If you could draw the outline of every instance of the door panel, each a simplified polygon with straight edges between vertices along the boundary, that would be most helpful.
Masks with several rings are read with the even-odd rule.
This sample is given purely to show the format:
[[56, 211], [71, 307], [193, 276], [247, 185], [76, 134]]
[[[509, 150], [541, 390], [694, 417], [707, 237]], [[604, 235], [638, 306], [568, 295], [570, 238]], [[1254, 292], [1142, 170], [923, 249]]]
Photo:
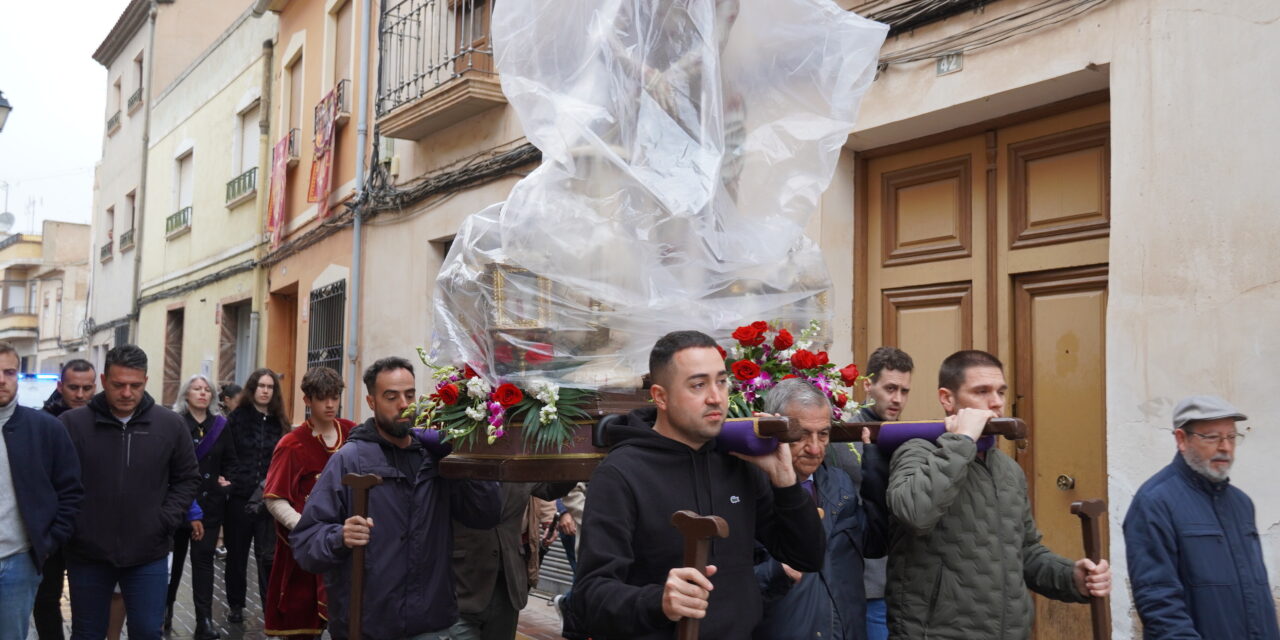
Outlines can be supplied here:
[[[1106, 497], [1105, 400], [1105, 366], [1106, 266], [1024, 275], [1015, 279], [1015, 342], [1017, 414], [1034, 426], [1033, 437], [1017, 456], [1030, 480], [1033, 509], [1046, 546], [1073, 561], [1083, 556], [1080, 519], [1069, 512], [1072, 501]], [[1083, 638], [1090, 635], [1089, 608], [1036, 597], [1038, 640]], [[1107, 548], [1104, 528], [1104, 555]]]
[[[1083, 554], [1079, 520], [1068, 512], [1071, 500], [1106, 496], [1104, 347], [1109, 223], [1109, 104], [1102, 103], [989, 129], [981, 134], [885, 155], [869, 151], [861, 164], [858, 249], [865, 271], [854, 276], [859, 285], [854, 335], [860, 361], [881, 344], [901, 347], [915, 359], [914, 390], [903, 416], [912, 419], [941, 416], [935, 389], [940, 360], [959, 348], [986, 349], [1006, 362], [1009, 409], [1031, 423], [1031, 438], [1021, 451], [1004, 441], [1002, 449], [1015, 456], [1026, 471], [1034, 515], [1049, 549], [1075, 560]], [[1036, 640], [1088, 637], [1088, 607], [1048, 603], [1037, 597]], [[1059, 474], [1076, 483], [1067, 491], [1056, 488]]]
[[934, 418], [941, 414], [930, 391], [942, 360], [957, 350], [972, 348], [972, 286], [969, 282], [955, 284], [888, 290], [883, 293], [884, 323], [884, 344], [910, 345], [910, 351], [919, 375], [914, 378], [916, 387], [924, 390], [915, 403], [908, 403], [901, 420]]

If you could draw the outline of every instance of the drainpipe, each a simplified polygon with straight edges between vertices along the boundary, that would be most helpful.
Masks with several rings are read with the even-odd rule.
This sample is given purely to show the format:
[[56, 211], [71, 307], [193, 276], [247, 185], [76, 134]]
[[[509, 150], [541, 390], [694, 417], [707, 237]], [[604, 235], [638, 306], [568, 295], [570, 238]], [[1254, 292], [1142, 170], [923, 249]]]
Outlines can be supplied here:
[[135, 199], [134, 223], [135, 233], [132, 309], [130, 316], [130, 343], [137, 343], [139, 332], [140, 310], [139, 300], [141, 285], [141, 265], [145, 239], [144, 230], [146, 218], [146, 194], [149, 148], [150, 125], [154, 93], [152, 83], [155, 48], [155, 26], [158, 9], [156, 0], [152, 0], [148, 15], [148, 44], [145, 56], [146, 76], [144, 89], [145, 97], [139, 185]]
[[[255, 258], [260, 261], [266, 251], [264, 238], [269, 204], [270, 186], [269, 171], [273, 148], [270, 138], [270, 126], [273, 66], [274, 41], [269, 38], [262, 43], [262, 74], [259, 103], [259, 149], [256, 206], [259, 216], [259, 224], [257, 228], [258, 248]], [[267, 269], [260, 266], [255, 269], [255, 282], [250, 317], [250, 353], [256, 368], [264, 365], [265, 357], [259, 351], [262, 312], [265, 307], [268, 286]], [[261, 16], [255, 4], [255, 16]], [[264, 4], [263, 0], [258, 5]]]
[[350, 318], [347, 334], [348, 378], [347, 382], [348, 398], [347, 404], [348, 414], [354, 417], [359, 415], [357, 400], [359, 396], [358, 383], [360, 379], [358, 368], [359, 330], [362, 271], [362, 222], [365, 170], [365, 157], [368, 125], [367, 118], [367, 96], [369, 89], [369, 32], [371, 25], [371, 0], [361, 0], [361, 18], [359, 66], [359, 77], [356, 91], [357, 101], [357, 150], [355, 166], [355, 193], [353, 197], [357, 205], [353, 212], [353, 244], [351, 277]]

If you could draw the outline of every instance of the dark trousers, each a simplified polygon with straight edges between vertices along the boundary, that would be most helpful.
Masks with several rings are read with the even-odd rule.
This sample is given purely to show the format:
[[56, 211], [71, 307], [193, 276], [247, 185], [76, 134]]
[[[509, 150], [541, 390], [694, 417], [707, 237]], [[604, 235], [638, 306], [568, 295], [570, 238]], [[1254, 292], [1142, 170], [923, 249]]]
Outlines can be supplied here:
[[34, 621], [39, 640], [64, 640], [63, 626], [64, 622], [61, 613], [61, 601], [63, 594], [66, 567], [62, 549], [57, 549], [47, 558], [42, 571], [43, 577], [37, 591], [33, 612]]
[[228, 500], [225, 521], [224, 539], [228, 552], [225, 570], [225, 582], [229, 608], [242, 609], [245, 605], [247, 582], [247, 563], [251, 544], [258, 566], [258, 582], [261, 601], [267, 602], [266, 592], [268, 587], [275, 546], [274, 518], [264, 509], [255, 514], [246, 514], [247, 498], [232, 497]]
[[182, 575], [193, 530], [187, 522], [175, 530], [172, 543], [172, 553], [167, 594], [166, 605], [171, 607], [175, 602]]
[[191, 540], [192, 585], [193, 605], [197, 619], [211, 617], [214, 570], [214, 556], [221, 524], [220, 522], [206, 520], [205, 532], [201, 540]]
[[67, 567], [72, 606], [72, 640], [100, 640], [106, 636], [110, 614], [110, 605], [115, 586], [119, 583], [125, 606], [129, 640], [160, 640], [164, 611], [168, 569], [166, 557], [155, 561], [131, 567], [115, 567], [105, 563], [69, 561]]

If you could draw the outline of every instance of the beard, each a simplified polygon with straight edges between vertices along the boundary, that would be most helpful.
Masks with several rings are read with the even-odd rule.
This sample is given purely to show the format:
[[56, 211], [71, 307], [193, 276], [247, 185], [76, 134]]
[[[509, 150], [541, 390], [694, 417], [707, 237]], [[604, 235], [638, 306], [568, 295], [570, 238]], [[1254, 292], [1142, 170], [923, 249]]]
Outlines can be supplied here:
[[412, 423], [408, 421], [389, 420], [385, 420], [379, 417], [375, 417], [376, 424], [386, 433], [394, 438], [402, 438], [409, 434]]
[[[1189, 448], [1183, 455], [1184, 459], [1191, 468], [1201, 475], [1213, 482], [1222, 482], [1228, 479], [1231, 465], [1233, 461], [1232, 457], [1228, 455], [1216, 454], [1208, 460]], [[1211, 462], [1227, 462], [1226, 469], [1219, 470], [1213, 466]]]

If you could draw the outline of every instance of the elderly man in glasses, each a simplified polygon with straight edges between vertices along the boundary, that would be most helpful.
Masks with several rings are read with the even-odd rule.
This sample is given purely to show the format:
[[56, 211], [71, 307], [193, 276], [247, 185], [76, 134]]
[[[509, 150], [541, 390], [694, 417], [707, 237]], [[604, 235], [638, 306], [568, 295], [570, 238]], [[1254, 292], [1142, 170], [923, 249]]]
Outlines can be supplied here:
[[1247, 416], [1217, 396], [1192, 396], [1180, 402], [1174, 409], [1173, 423], [1178, 452], [1173, 462], [1147, 481], [1136, 493], [1123, 525], [1130, 576], [1135, 602], [1147, 639], [1249, 638], [1260, 640], [1280, 640], [1275, 608], [1267, 578], [1252, 502], [1244, 492], [1228, 483], [1237, 444], [1244, 440], [1236, 425]]

